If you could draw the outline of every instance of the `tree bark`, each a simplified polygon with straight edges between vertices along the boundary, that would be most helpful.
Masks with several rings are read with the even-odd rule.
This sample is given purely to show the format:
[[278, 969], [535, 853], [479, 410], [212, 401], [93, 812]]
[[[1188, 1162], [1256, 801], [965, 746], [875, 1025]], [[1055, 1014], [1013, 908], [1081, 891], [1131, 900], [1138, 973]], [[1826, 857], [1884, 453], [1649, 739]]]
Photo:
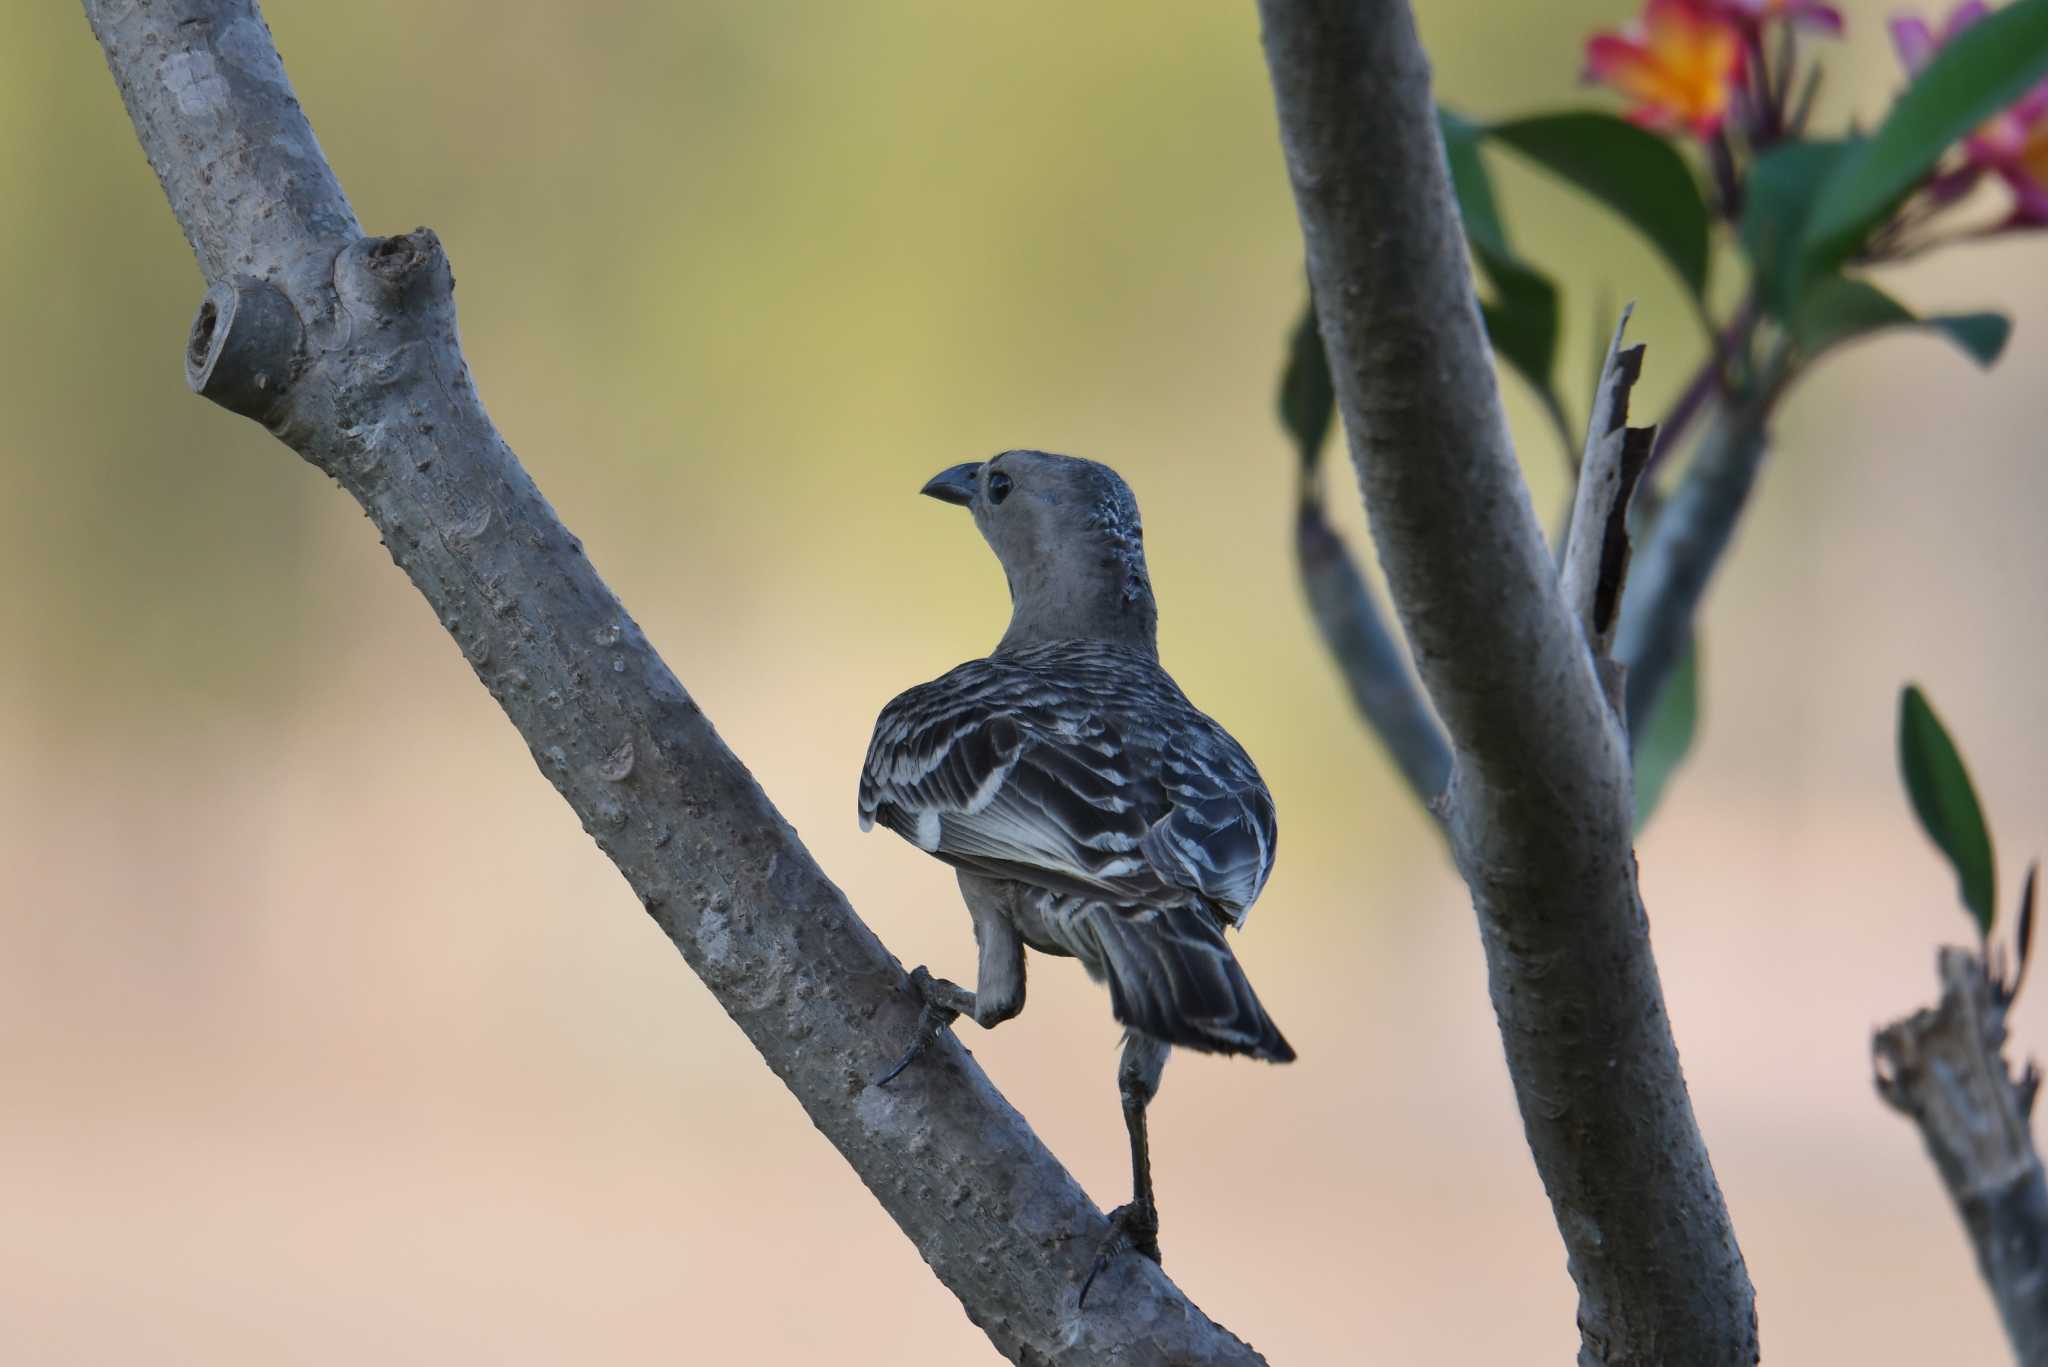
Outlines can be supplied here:
[[1632, 305], [1622, 311], [1597, 379], [1571, 515], [1558, 558], [1559, 587], [1569, 612], [1580, 621], [1611, 704], [1621, 709], [1621, 674], [1615, 667], [1612, 646], [1632, 552], [1629, 529], [1631, 503], [1655, 442], [1656, 428], [1627, 426], [1631, 395], [1642, 369], [1645, 346], [1621, 347]]
[[1256, 1353], [1204, 1317], [1150, 1261], [1119, 1258], [1080, 1313], [1076, 1285], [1109, 1228], [1097, 1207], [950, 1037], [888, 1091], [869, 1085], [915, 1029], [919, 1009], [900, 966], [862, 923], [649, 644], [494, 428], [474, 389], [458, 343], [449, 264], [432, 232], [366, 238], [299, 107], [254, 0], [88, 0], [86, 9], [143, 146], [209, 284], [186, 349], [194, 390], [258, 422], [354, 496], [558, 790], [680, 952], [1000, 1352], [1021, 1363], [1259, 1363]]
[[2030, 1065], [2015, 1082], [2004, 1059], [2005, 1021], [2013, 989], [1994, 980], [1981, 959], [1967, 950], [1949, 946], [1937, 956], [1942, 992], [1938, 1004], [1880, 1030], [1872, 1042], [1878, 1093], [1888, 1104], [1914, 1121], [1964, 1225], [2019, 1362], [2029, 1367], [2048, 1364], [2048, 1184], [2031, 1136], [2030, 1115], [2040, 1078]]
[[1373, 534], [1419, 672], [1453, 745], [1445, 818], [1457, 863], [1472, 891], [1506, 1055], [1532, 1154], [1551, 1201], [1579, 1293], [1582, 1364], [1755, 1363], [1758, 1353], [1753, 1290], [1682, 1079], [1636, 883], [1628, 746], [1605, 696], [1580, 624], [1566, 605], [1507, 435], [1413, 19], [1402, 0], [1261, 0], [1265, 48], [1327, 353]]

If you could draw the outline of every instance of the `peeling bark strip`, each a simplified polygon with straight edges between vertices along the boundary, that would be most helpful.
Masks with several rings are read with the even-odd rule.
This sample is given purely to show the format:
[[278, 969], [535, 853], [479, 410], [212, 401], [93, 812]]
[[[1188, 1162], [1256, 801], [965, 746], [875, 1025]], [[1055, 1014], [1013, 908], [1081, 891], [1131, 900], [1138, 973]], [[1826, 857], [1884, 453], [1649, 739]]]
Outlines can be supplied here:
[[1580, 623], [1566, 604], [1510, 446], [1444, 160], [1425, 62], [1402, 0], [1261, 0], [1265, 48], [1333, 380], [1390, 592], [1455, 756], [1445, 818], [1459, 866], [1472, 890], [1507, 1060], [1534, 1160], [1547, 1188], [1579, 1293], [1582, 1364], [1752, 1364], [1758, 1355], [1753, 1291], [1681, 1077], [1636, 884], [1627, 744], [1606, 702]]
[[868, 1085], [914, 1028], [919, 1009], [899, 965], [859, 920], [607, 588], [489, 421], [459, 350], [449, 264], [432, 232], [366, 238], [316, 143], [252, 0], [100, 0], [85, 7], [143, 145], [210, 285], [186, 347], [187, 375], [196, 391], [259, 422], [354, 495], [563, 797], [723, 1006], [1002, 1354], [1023, 1363], [1250, 1364], [1262, 1359], [1203, 1315], [1146, 1259], [1118, 1259], [1082, 1315], [1075, 1308], [1077, 1276], [1109, 1229], [1100, 1212], [961, 1048], [949, 1039], [890, 1091]]
[[1935, 1008], [1920, 1011], [1879, 1031], [1872, 1042], [1877, 1090], [1884, 1100], [1915, 1123], [1964, 1224], [2019, 1361], [2029, 1367], [2048, 1363], [2048, 1185], [2031, 1134], [2029, 1118], [2041, 1078], [2031, 1065], [2015, 1082], [2002, 1055], [2010, 987], [1994, 982], [1980, 959], [1964, 949], [1949, 947], [1937, 956], [1943, 994]]
[[1597, 381], [1559, 580], [1568, 607], [1580, 618], [1597, 662], [1607, 663], [1630, 553], [1628, 518], [1630, 502], [1653, 448], [1656, 429], [1627, 427], [1630, 398], [1641, 372], [1645, 348], [1642, 344], [1624, 349], [1621, 343], [1633, 306], [1623, 308]]
[[1560, 588], [1568, 610], [1580, 621], [1606, 696], [1618, 716], [1625, 713], [1625, 679], [1612, 653], [1613, 637], [1631, 555], [1629, 528], [1630, 504], [1653, 449], [1656, 429], [1627, 426], [1630, 396], [1641, 374], [1645, 347], [1641, 344], [1625, 349], [1620, 345], [1634, 305], [1623, 308], [1597, 379], [1571, 515], [1561, 555]]

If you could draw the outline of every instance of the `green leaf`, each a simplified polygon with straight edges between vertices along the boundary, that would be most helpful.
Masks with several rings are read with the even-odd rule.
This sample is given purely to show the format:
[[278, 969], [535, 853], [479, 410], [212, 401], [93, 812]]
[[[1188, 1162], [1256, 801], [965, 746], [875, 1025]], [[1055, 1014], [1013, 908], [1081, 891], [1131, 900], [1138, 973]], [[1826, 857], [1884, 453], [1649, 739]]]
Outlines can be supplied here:
[[1483, 129], [1440, 107], [1438, 117], [1451, 179], [1467, 238], [1476, 248], [1504, 257], [1513, 256], [1489, 176], [1478, 152]]
[[1292, 334], [1288, 361], [1282, 376], [1278, 397], [1279, 416], [1293, 439], [1305, 474], [1313, 474], [1334, 419], [1333, 387], [1311, 295]]
[[1696, 635], [1663, 689], [1634, 748], [1635, 830], [1640, 833], [1659, 803], [1670, 778], [1690, 750], [1697, 733], [1699, 721], [1699, 649]]
[[1549, 277], [1514, 254], [1479, 147], [1486, 130], [1440, 108], [1438, 114], [1451, 179], [1471, 250], [1492, 294], [1480, 304], [1490, 342], [1499, 358], [1531, 386], [1570, 451], [1576, 444], [1555, 387], [1555, 362], [1560, 327], [1558, 290]]
[[1891, 327], [1924, 326], [1941, 333], [1984, 367], [1995, 362], [2010, 335], [2010, 320], [1996, 313], [1941, 315], [1922, 319], [1875, 286], [1828, 271], [1807, 275], [1798, 249], [1836, 169], [1854, 159], [1865, 144], [1849, 141], [1789, 144], [1767, 153], [1752, 168], [1740, 235], [1743, 248], [1753, 262], [1766, 309], [1789, 328], [1795, 339], [1810, 355], [1869, 332]]
[[1783, 320], [1791, 316], [1801, 288], [1799, 251], [1820, 185], [1842, 161], [1861, 145], [1853, 141], [1793, 142], [1774, 149], [1755, 161], [1746, 183], [1744, 209], [1739, 235], [1742, 247], [1753, 265], [1764, 305], [1773, 317]]
[[1992, 844], [1970, 777], [1949, 735], [1918, 687], [1910, 684], [1901, 691], [1898, 732], [1899, 761], [1905, 785], [1921, 825], [1957, 871], [1961, 899], [1988, 939], [1995, 920], [1995, 864]]
[[1557, 288], [1546, 276], [1514, 257], [1494, 254], [1475, 239], [1471, 244], [1494, 297], [1482, 301], [1481, 308], [1490, 341], [1501, 359], [1521, 375], [1548, 407], [1560, 407], [1553, 388], [1560, 313]]
[[1709, 267], [1710, 214], [1695, 177], [1680, 153], [1665, 139], [1623, 119], [1605, 113], [1585, 112], [1537, 116], [1490, 125], [1482, 131], [1608, 206], [1639, 231], [1673, 268], [1695, 297], [1704, 297]]
[[2048, 72], [2048, 0], [2016, 0], [1969, 26], [1941, 48], [1894, 105], [1877, 131], [1854, 156], [1837, 166], [1819, 189], [1816, 209], [1805, 229], [1802, 270], [1827, 271], [1856, 253], [1874, 227], [1888, 217], [1955, 143], [2013, 103]]
[[1993, 365], [2002, 351], [2011, 331], [2010, 319], [1996, 312], [1919, 317], [1879, 288], [1863, 281], [1832, 274], [1812, 283], [1801, 298], [1792, 320], [1792, 331], [1799, 345], [1810, 355], [1871, 332], [1898, 327], [1920, 327], [1939, 332], [1985, 368]]

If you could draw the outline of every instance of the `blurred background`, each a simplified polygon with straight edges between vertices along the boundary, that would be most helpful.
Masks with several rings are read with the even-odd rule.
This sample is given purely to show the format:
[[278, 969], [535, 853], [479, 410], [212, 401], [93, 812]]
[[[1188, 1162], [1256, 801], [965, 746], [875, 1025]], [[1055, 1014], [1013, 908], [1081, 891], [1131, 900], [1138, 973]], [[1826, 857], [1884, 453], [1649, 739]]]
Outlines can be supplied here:
[[[949, 874], [895, 839], [856, 831], [853, 783], [880, 704], [993, 642], [1007, 612], [1000, 573], [963, 516], [914, 496], [940, 466], [1027, 444], [1111, 460], [1144, 506], [1168, 666], [1257, 756], [1283, 812], [1283, 858], [1240, 950], [1303, 1059], [1287, 1070], [1183, 1055], [1170, 1068], [1153, 1130], [1169, 1269], [1197, 1302], [1281, 1363], [1568, 1361], [1575, 1297], [1510, 1096], [1465, 890], [1321, 657], [1292, 578], [1290, 457], [1270, 397], [1301, 290], [1298, 242], [1250, 3], [808, 4], [278, 3], [268, 15], [301, 97], [368, 230], [438, 229], [455, 263], [469, 360], [501, 429], [679, 675], [896, 955], [967, 975], [973, 942]], [[351, 502], [256, 428], [186, 394], [179, 349], [202, 286], [75, 5], [10, 6], [0, 47], [0, 345], [7, 385], [0, 485], [0, 1357], [11, 1363], [836, 1362], [992, 1362], [988, 1345], [696, 982], [562, 804]], [[2002, 851], [2008, 916], [2024, 859], [2048, 846], [2042, 694], [2048, 243], [2016, 241], [1930, 259], [1888, 281], [1910, 303], [2014, 312], [2013, 348], [1989, 376], [1934, 340], [1896, 335], [1845, 352], [1787, 405], [1756, 506], [1706, 611], [1703, 736], [1640, 847], [1643, 885], [1691, 1089], [1752, 1270], [1773, 1361], [2000, 1361], [2004, 1341], [1916, 1134], [1870, 1091], [1870, 1029], [1932, 998], [1935, 944], [1968, 935], [1946, 867], [1915, 829], [1892, 764], [1896, 689], [1923, 680], [1971, 759]], [[1105, 1207], [1128, 1191], [1107, 998], [1070, 965], [1040, 963], [1020, 1022], [962, 1038]], [[1495, 164], [1523, 252], [1563, 278], [1571, 395], [1585, 391], [1597, 304], [1631, 298], [1649, 354], [1640, 411], [1660, 411], [1699, 356], [1694, 327], [1666, 270], [1613, 220], [1500, 158]], [[1444, 100], [1482, 117], [1606, 102], [1575, 85], [1582, 34], [1625, 18], [1620, 4], [1436, 2], [1421, 15]], [[1878, 5], [1858, 4], [1833, 58], [1820, 126], [1876, 117], [1897, 82]], [[1508, 396], [1539, 509], [1563, 506], [1562, 460], [1525, 392]], [[2020, 1001], [2018, 1051], [2048, 1049], [2048, 992]]]

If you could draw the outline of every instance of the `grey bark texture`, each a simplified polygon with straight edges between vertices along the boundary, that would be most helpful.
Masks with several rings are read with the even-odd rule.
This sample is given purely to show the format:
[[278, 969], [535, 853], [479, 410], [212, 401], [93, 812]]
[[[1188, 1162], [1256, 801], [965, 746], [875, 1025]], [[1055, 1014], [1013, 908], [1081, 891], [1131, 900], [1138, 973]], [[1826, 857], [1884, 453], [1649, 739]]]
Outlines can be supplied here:
[[1261, 0], [1265, 48], [1327, 354], [1379, 556], [1421, 677], [1449, 736], [1455, 761], [1444, 814], [1456, 861], [1472, 892], [1507, 1061], [1534, 1160], [1549, 1195], [1579, 1294], [1582, 1364], [1749, 1364], [1759, 1357], [1753, 1291], [1684, 1084], [1650, 946], [1631, 844], [1631, 781], [1625, 734], [1607, 702], [1580, 624], [1567, 606], [1509, 441], [1441, 146], [1426, 62], [1403, 0]]
[[1001, 1353], [1023, 1363], [1248, 1364], [1262, 1359], [1208, 1319], [1148, 1260], [1119, 1258], [1079, 1313], [1076, 1282], [1110, 1228], [1098, 1209], [950, 1035], [888, 1091], [869, 1084], [915, 1030], [919, 1006], [899, 965], [852, 911], [612, 594], [492, 425], [473, 387], [458, 341], [449, 264], [434, 233], [365, 237], [297, 102], [253, 0], [89, 0], [86, 9], [138, 134], [209, 284], [186, 353], [195, 390], [257, 421], [353, 495], [578, 818], [730, 1015]]
[[2048, 1185], [2031, 1136], [2030, 1115], [2040, 1078], [2031, 1065], [2015, 1081], [2003, 1056], [2010, 991], [1994, 979], [1976, 953], [1952, 946], [1939, 951], [1938, 968], [1942, 991], [1938, 1004], [1878, 1031], [1872, 1044], [1879, 1096], [1915, 1123], [1964, 1225], [2019, 1361], [2029, 1367], [2048, 1365]]
[[1635, 489], [1646, 467], [1657, 429], [1627, 426], [1631, 394], [1643, 368], [1644, 346], [1621, 346], [1632, 305], [1619, 317], [1596, 384], [1571, 515], [1560, 556], [1559, 583], [1567, 608], [1580, 622], [1611, 701], [1619, 708], [1620, 674], [1614, 667], [1611, 649], [1630, 561], [1629, 512]]
[[1729, 545], [1752, 492], [1769, 443], [1763, 420], [1751, 405], [1720, 413], [1702, 437], [1677, 486], [1655, 517], [1629, 574], [1613, 651], [1626, 670], [1628, 723], [1631, 736], [1640, 734], [1692, 636], [1697, 614], [1712, 576]]

